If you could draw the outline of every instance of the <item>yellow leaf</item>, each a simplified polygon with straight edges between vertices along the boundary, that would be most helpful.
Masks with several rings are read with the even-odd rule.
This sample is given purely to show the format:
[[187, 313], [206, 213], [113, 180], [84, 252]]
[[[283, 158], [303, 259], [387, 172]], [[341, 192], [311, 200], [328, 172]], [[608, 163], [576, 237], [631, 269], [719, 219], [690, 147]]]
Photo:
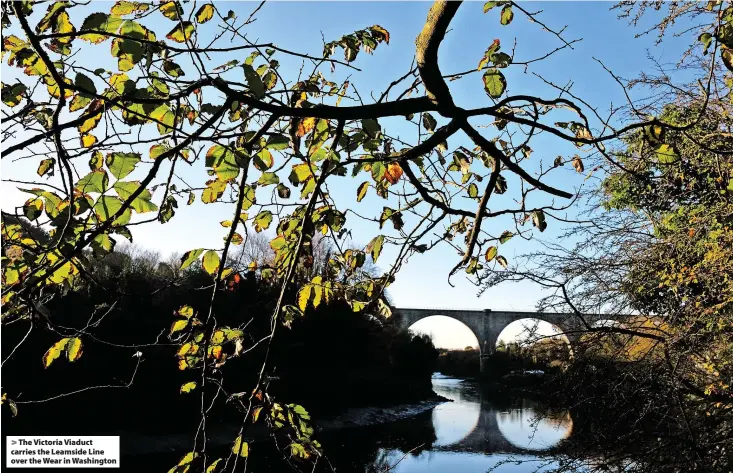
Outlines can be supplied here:
[[173, 322], [173, 323], [170, 330], [170, 335], [171, 335], [177, 332], [185, 329], [188, 325], [188, 320], [177, 320]]
[[297, 298], [299, 307], [301, 311], [305, 311], [311, 296], [312, 285], [309, 284], [304, 286], [299, 290]]
[[48, 368], [52, 362], [60, 356], [62, 352], [66, 347], [66, 345], [70, 339], [68, 338], [63, 338], [63, 339], [54, 344], [44, 355], [42, 359], [43, 364], [44, 368]]
[[85, 133], [80, 135], [81, 145], [81, 146], [85, 148], [89, 148], [94, 145], [97, 141], [97, 139], [95, 135]]
[[166, 36], [166, 38], [179, 43], [182, 43], [188, 40], [191, 36], [195, 29], [195, 27], [192, 23], [187, 21], [183, 21], [169, 32]]
[[190, 352], [194, 350], [191, 349], [193, 348], [193, 344], [189, 342], [187, 342], [180, 347], [177, 353], [177, 356], [184, 356]]
[[299, 138], [304, 136], [313, 129], [316, 123], [317, 119], [314, 117], [309, 117], [300, 121], [296, 134]]
[[181, 386], [180, 391], [181, 394], [185, 393], [189, 393], [194, 390], [197, 386], [197, 382], [193, 381], [184, 384]]
[[188, 319], [192, 317], [194, 313], [194, 311], [192, 307], [188, 305], [184, 305], [177, 311], [178, 315], [184, 317]]
[[498, 249], [494, 246], [492, 246], [487, 249], [485, 256], [487, 262], [489, 262], [493, 260], [496, 257]]
[[235, 441], [231, 451], [235, 454], [245, 458], [248, 456], [248, 443], [242, 440], [240, 435]]
[[214, 6], [211, 4], [205, 4], [197, 11], [196, 16], [196, 21], [200, 24], [205, 23], [212, 19], [214, 12]]
[[81, 339], [77, 337], [68, 339], [66, 347], [67, 357], [69, 361], [73, 362], [77, 360], [81, 357], [83, 351]]
[[202, 263], [203, 268], [208, 274], [213, 275], [218, 271], [220, 263], [220, 259], [217, 253], [212, 250], [210, 250], [205, 253], [203, 258]]
[[206, 473], [213, 473], [222, 459], [220, 458], [216, 460], [208, 467], [207, 468]]

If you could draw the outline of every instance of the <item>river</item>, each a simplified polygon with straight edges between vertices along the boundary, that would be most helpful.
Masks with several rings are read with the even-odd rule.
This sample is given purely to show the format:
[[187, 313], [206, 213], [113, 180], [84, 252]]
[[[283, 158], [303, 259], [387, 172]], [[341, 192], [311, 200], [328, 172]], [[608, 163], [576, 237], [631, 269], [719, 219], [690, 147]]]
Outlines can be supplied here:
[[572, 420], [567, 412], [540, 418], [535, 404], [529, 400], [515, 399], [508, 401], [489, 400], [473, 382], [435, 374], [432, 378], [433, 389], [436, 393], [453, 401], [439, 404], [431, 410], [409, 418], [367, 428], [356, 428], [324, 435], [324, 444], [328, 453], [342, 460], [351, 459], [340, 463], [343, 471], [375, 472], [386, 471], [401, 473], [465, 473], [494, 471], [501, 473], [551, 470], [556, 465], [555, 458], [545, 453], [570, 436], [572, 429]]
[[[550, 451], [571, 435], [573, 423], [568, 413], [559, 413], [539, 418], [537, 405], [527, 399], [497, 399], [483, 394], [475, 382], [444, 376], [437, 373], [432, 378], [433, 391], [452, 402], [442, 402], [418, 414], [401, 419], [369, 426], [329, 429], [317, 434], [327, 456], [321, 460], [314, 471], [370, 473], [485, 473], [490, 471], [500, 473], [539, 472], [554, 468], [556, 461]], [[283, 454], [276, 451], [265, 438], [251, 442], [247, 473], [291, 471], [282, 462]], [[165, 471], [177, 462], [181, 453], [135, 456], [122, 461], [124, 471], [139, 471], [143, 466], [150, 471]], [[227, 448], [213, 453], [224, 456], [228, 453]]]

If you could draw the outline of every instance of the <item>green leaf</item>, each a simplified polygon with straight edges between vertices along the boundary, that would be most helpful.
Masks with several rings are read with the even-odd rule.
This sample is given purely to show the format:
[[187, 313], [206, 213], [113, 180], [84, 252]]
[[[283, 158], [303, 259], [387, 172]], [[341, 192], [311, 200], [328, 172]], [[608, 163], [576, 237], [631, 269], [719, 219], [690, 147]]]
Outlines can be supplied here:
[[318, 151], [321, 147], [327, 140], [330, 132], [328, 124], [328, 120], [321, 119], [317, 121], [317, 122], [313, 132], [308, 152], [308, 155], [312, 157], [316, 151]]
[[375, 182], [380, 182], [383, 178], [385, 174], [386, 170], [386, 166], [380, 161], [376, 161], [371, 164], [371, 171], [372, 177]]
[[206, 166], [212, 168], [220, 181], [226, 182], [237, 178], [239, 174], [240, 170], [234, 154], [230, 148], [218, 144], [211, 147], [207, 152], [205, 162]]
[[175, 122], [175, 114], [168, 105], [162, 104], [152, 111], [150, 118], [157, 121], [158, 130], [161, 135], [172, 132]]
[[261, 171], [265, 171], [269, 169], [273, 166], [274, 162], [272, 155], [267, 149], [263, 148], [253, 157], [255, 168]]
[[273, 150], [280, 150], [287, 149], [290, 145], [289, 139], [285, 136], [281, 134], [273, 134], [268, 138], [267, 142], [266, 147]]
[[[157, 209], [157, 205], [151, 202], [152, 196], [151, 192], [147, 189], [145, 189], [131, 202], [131, 206], [137, 213], [144, 213], [158, 210]], [[119, 196], [125, 201], [140, 187], [140, 182], [136, 181], [131, 181], [129, 182], [117, 181], [113, 187]]]
[[196, 381], [192, 381], [186, 383], [181, 386], [180, 391], [181, 394], [185, 393], [189, 393], [193, 391], [197, 386], [197, 382]]
[[500, 243], [503, 244], [507, 242], [514, 236], [513, 232], [507, 230], [502, 233], [499, 238]]
[[137, 164], [141, 161], [141, 155], [138, 153], [125, 153], [115, 152], [107, 155], [106, 162], [108, 168], [110, 172], [115, 178], [120, 179], [124, 178], [132, 172]]
[[98, 218], [102, 222], [108, 220], [119, 211], [122, 207], [123, 202], [119, 198], [110, 196], [101, 195], [93, 207], [93, 209]]
[[490, 57], [491, 62], [493, 63], [495, 67], [500, 68], [506, 68], [511, 64], [512, 60], [511, 56], [503, 52], [499, 52], [494, 54]]
[[185, 269], [198, 259], [205, 250], [203, 249], [195, 249], [187, 252], [182, 256], [181, 261], [181, 269]]
[[381, 127], [375, 119], [362, 119], [362, 128], [367, 135], [373, 138], [375, 138], [380, 131]]
[[75, 187], [76, 189], [85, 194], [90, 192], [103, 193], [108, 189], [108, 180], [109, 180], [106, 170], [100, 169], [89, 173], [78, 181]]
[[212, 19], [214, 12], [214, 6], [211, 4], [205, 4], [197, 11], [195, 16], [196, 20], [199, 24], [203, 24], [207, 22]]
[[251, 65], [245, 63], [242, 67], [244, 68], [244, 72], [248, 87], [253, 94], [257, 99], [264, 97], [265, 93], [265, 88], [261, 78], [260, 77]]
[[154, 145], [150, 148], [149, 152], [151, 160], [155, 160], [163, 154], [171, 149], [168, 145], [164, 144], [157, 144], [159, 145]]
[[112, 252], [116, 243], [108, 234], [100, 234], [95, 237], [91, 244], [93, 254], [95, 258], [100, 258], [107, 254]]
[[270, 172], [264, 172], [260, 177], [257, 182], [264, 186], [275, 184], [279, 184], [280, 182], [278, 175], [274, 173]]
[[468, 193], [469, 197], [473, 198], [477, 198], [478, 196], [478, 188], [476, 184], [475, 183], [471, 183], [468, 189]]
[[485, 256], [486, 261], [489, 262], [493, 260], [496, 256], [498, 251], [497, 247], [493, 246], [490, 246], [487, 250]]
[[202, 267], [208, 274], [213, 275], [218, 271], [220, 263], [220, 259], [218, 253], [212, 250], [208, 250], [204, 255], [202, 262]]
[[484, 87], [487, 93], [493, 98], [499, 98], [505, 91], [507, 84], [505, 77], [500, 71], [494, 68], [486, 71], [483, 76]]
[[[93, 13], [86, 18], [82, 24], [80, 31], [93, 30], [111, 33], [117, 32], [124, 20], [121, 18], [115, 16], [111, 16], [104, 13]], [[97, 44], [109, 39], [109, 36], [96, 33], [91, 33], [87, 34], [82, 34], [79, 38], [92, 43]]]
[[679, 159], [679, 156], [674, 147], [667, 144], [661, 144], [655, 151], [657, 158], [659, 162], [665, 164], [669, 164], [673, 163]]
[[698, 37], [698, 41], [702, 42], [703, 46], [704, 46], [703, 54], [707, 54], [713, 39], [713, 36], [709, 33], [705, 32], [707, 33], [703, 33]]
[[179, 43], [183, 43], [188, 40], [189, 40], [195, 29], [195, 27], [190, 21], [184, 21], [175, 26], [165, 37], [171, 40]]
[[249, 451], [248, 447], [248, 443], [243, 440], [240, 435], [235, 441], [232, 447], [232, 451], [234, 454], [244, 458], [248, 457], [248, 453]]
[[49, 171], [53, 172], [53, 167], [55, 163], [55, 159], [53, 158], [49, 158], [41, 161], [38, 168], [37, 173], [39, 176], [43, 176], [49, 172]]
[[166, 59], [163, 63], [163, 71], [168, 75], [175, 78], [185, 75], [185, 73], [178, 64], [174, 62]]
[[42, 215], [43, 207], [43, 200], [39, 198], [27, 200], [23, 207], [23, 213], [28, 220], [33, 221], [40, 217]]
[[484, 4], [483, 8], [483, 12], [486, 13], [497, 5], [500, 2], [494, 1], [488, 1]]
[[377, 237], [373, 238], [367, 246], [366, 251], [371, 255], [374, 262], [376, 263], [380, 255], [382, 250], [385, 237], [382, 235], [378, 235]]
[[1, 97], [3, 102], [9, 106], [14, 107], [21, 103], [24, 94], [28, 88], [24, 84], [20, 83], [15, 83], [17, 84], [9, 85], [3, 84], [2, 87]]
[[508, 4], [503, 7], [501, 11], [500, 19], [500, 23], [503, 25], [507, 25], [511, 23], [514, 17], [511, 4]]

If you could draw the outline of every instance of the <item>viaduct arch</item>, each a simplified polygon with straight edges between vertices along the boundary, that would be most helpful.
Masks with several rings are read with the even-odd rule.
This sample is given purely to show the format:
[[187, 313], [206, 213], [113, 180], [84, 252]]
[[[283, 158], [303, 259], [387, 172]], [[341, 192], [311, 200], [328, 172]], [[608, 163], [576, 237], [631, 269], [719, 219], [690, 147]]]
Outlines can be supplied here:
[[[393, 313], [394, 322], [400, 329], [405, 330], [420, 320], [432, 316], [445, 316], [458, 320], [467, 326], [474, 334], [479, 342], [481, 364], [480, 369], [484, 372], [484, 358], [494, 352], [499, 334], [511, 323], [523, 319], [538, 319], [549, 323], [559, 328], [568, 339], [572, 347], [582, 334], [584, 327], [574, 314], [566, 313], [525, 312], [481, 310], [427, 309], [405, 308], [394, 308]], [[613, 319], [616, 317], [593, 315], [584, 315], [585, 320], [591, 325], [603, 320]]]

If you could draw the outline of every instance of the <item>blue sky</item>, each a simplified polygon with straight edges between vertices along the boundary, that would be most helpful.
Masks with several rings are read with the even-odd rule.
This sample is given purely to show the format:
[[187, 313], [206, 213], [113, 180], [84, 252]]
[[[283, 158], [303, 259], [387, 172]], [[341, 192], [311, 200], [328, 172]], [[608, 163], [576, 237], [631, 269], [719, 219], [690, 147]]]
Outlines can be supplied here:
[[[559, 86], [573, 81], [573, 93], [584, 98], [601, 112], [624, 103], [623, 91], [592, 57], [599, 58], [620, 77], [631, 78], [650, 65], [647, 52], [661, 62], [676, 61], [681, 50], [679, 44], [688, 44], [693, 38], [671, 39], [659, 46], [654, 44], [654, 36], [634, 38], [636, 32], [610, 10], [612, 2], [520, 2], [529, 11], [544, 10], [538, 18], [557, 31], [568, 24], [563, 36], [568, 40], [582, 38], [581, 42], [525, 69], [521, 66], [511, 66], [506, 73], [509, 94], [525, 93], [553, 98], [558, 94], [532, 74], [536, 72]], [[391, 33], [390, 45], [380, 45], [373, 55], [361, 52], [354, 65], [363, 70], [358, 72], [339, 67], [331, 77], [326, 66], [321, 70], [330, 80], [343, 79], [348, 75], [366, 103], [372, 91], [378, 95], [387, 85], [407, 71], [414, 55], [414, 40], [421, 29], [431, 4], [427, 2], [273, 2], [265, 5], [254, 22], [245, 30], [249, 40], [274, 43], [283, 48], [320, 55], [323, 37], [328, 42], [361, 28], [379, 24]], [[448, 285], [447, 275], [460, 258], [450, 246], [443, 245], [426, 254], [413, 256], [400, 272], [388, 291], [396, 307], [468, 308], [502, 310], [533, 310], [542, 293], [539, 288], [528, 283], [508, 284], [487, 291], [479, 298], [475, 287], [460, 272], [452, 280], [455, 287]], [[498, 8], [484, 15], [481, 2], [466, 2], [458, 11], [440, 51], [440, 64], [444, 75], [475, 68], [484, 51], [496, 37], [501, 40], [503, 51], [510, 50], [516, 37], [515, 61], [537, 58], [561, 45], [561, 41], [516, 11], [512, 25], [500, 26]], [[154, 224], [135, 227], [133, 233], [136, 244], [157, 250], [164, 255], [200, 247], [218, 248], [227, 231], [217, 223], [231, 218], [230, 205], [205, 205], [198, 201], [188, 208], [182, 202], [175, 218], [165, 225]], [[363, 180], [343, 179], [328, 188], [342, 209], [353, 208], [366, 215], [378, 216], [385, 202], [371, 193], [358, 207], [355, 200], [356, 186]], [[532, 142], [533, 154], [524, 167], [535, 172], [542, 160], [547, 166], [558, 155], [571, 156], [579, 152], [575, 147], [541, 135]], [[449, 84], [457, 104], [469, 108], [492, 104], [483, 90], [480, 73]], [[442, 321], [427, 322], [426, 331], [433, 332], [437, 345], [462, 347], [473, 343], [465, 333]], [[39, 163], [31, 159], [14, 162], [2, 159], [2, 178], [31, 180]], [[547, 182], [570, 191], [583, 184], [583, 177], [567, 166]], [[346, 224], [352, 229], [355, 244], [365, 245], [379, 229], [350, 217]], [[2, 191], [2, 209], [9, 210], [29, 197], [3, 182]], [[382, 120], [383, 129], [414, 142], [414, 128], [406, 126], [403, 120]], [[516, 238], [501, 248], [501, 253], [511, 262], [514, 255], [532, 250], [536, 244]], [[217, 7], [225, 13], [229, 8], [245, 19], [257, 4], [250, 2], [217, 2]], [[162, 37], [174, 24], [158, 14], [144, 23]], [[180, 171], [184, 178], [200, 185], [205, 178], [200, 160], [192, 168]], [[302, 63], [275, 56], [282, 64], [283, 77], [293, 77]], [[486, 222], [485, 228], [497, 235], [512, 226], [508, 219]], [[556, 241], [562, 227], [550, 220], [550, 228], [538, 237]], [[380, 267], [385, 270], [396, 253], [393, 248], [387, 247], [380, 259]], [[84, 12], [106, 11], [113, 3], [97, 1], [85, 8]], [[246, 53], [217, 55], [213, 62], [224, 63], [232, 59], [245, 60]], [[114, 63], [106, 64], [108, 41], [104, 53], [98, 55], [101, 67], [113, 68]], [[3, 65], [3, 81], [8, 82], [17, 72]], [[496, 205], [509, 203], [513, 196], [510, 192], [496, 199]], [[450, 147], [469, 143], [462, 137], [449, 139]], [[80, 15], [71, 19], [78, 27], [83, 19]], [[475, 125], [489, 122], [476, 119]]]

